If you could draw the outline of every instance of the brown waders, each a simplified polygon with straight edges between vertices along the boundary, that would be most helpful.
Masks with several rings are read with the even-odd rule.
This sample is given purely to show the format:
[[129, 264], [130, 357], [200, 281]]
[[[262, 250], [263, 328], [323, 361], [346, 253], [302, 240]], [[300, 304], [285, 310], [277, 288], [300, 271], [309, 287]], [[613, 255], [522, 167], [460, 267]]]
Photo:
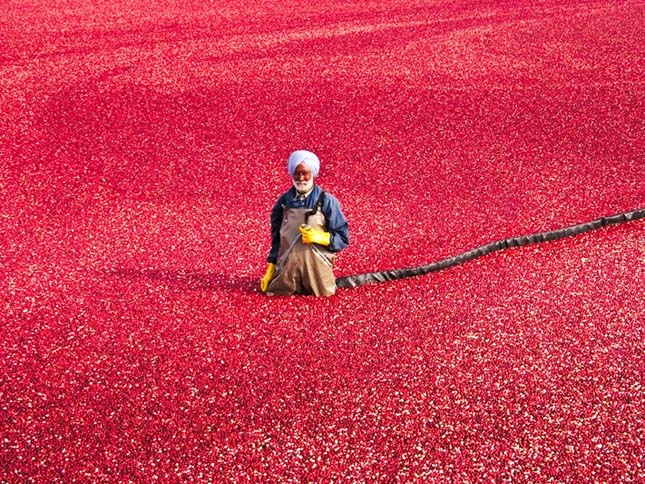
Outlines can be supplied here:
[[333, 271], [333, 262], [336, 255], [323, 246], [316, 244], [303, 244], [299, 228], [301, 224], [306, 223], [315, 229], [325, 230], [325, 218], [321, 210], [312, 210], [304, 208], [286, 208], [283, 213], [283, 221], [280, 230], [280, 248], [276, 265], [276, 272], [266, 291], [267, 295], [311, 294], [317, 296], [330, 296], [334, 294], [336, 289], [335, 278]]

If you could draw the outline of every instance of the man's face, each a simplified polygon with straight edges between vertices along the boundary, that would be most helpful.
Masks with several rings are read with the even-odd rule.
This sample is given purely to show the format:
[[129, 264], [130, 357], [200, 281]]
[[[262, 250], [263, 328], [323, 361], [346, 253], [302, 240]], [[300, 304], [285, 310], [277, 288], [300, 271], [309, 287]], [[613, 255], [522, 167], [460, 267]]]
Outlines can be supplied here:
[[300, 163], [294, 171], [293, 176], [293, 183], [298, 193], [303, 194], [309, 192], [313, 187], [313, 177], [311, 172], [304, 163]]

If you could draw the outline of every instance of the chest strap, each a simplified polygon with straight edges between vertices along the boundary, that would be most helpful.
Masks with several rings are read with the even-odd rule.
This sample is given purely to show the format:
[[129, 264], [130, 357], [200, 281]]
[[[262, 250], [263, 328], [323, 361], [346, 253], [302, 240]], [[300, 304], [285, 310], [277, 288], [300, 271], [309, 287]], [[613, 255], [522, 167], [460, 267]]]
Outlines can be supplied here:
[[318, 211], [322, 209], [322, 206], [324, 202], [325, 197], [325, 193], [326, 192], [322, 191], [321, 192], [314, 208], [305, 212], [304, 218], [304, 222], [307, 226], [308, 220], [311, 215], [315, 215]]

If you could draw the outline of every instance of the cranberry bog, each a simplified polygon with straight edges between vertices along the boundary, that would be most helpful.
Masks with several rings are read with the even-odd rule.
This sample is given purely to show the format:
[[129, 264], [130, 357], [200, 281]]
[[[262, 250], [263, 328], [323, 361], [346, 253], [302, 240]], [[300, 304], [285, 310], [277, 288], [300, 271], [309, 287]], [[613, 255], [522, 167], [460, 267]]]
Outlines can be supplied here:
[[640, 482], [644, 481], [645, 222], [633, 221], [558, 241], [506, 250], [430, 275], [338, 291], [332, 298], [267, 297], [258, 290], [269, 247], [269, 211], [276, 198], [290, 185], [285, 162], [292, 149], [310, 149], [322, 159], [318, 183], [340, 200], [350, 225], [351, 244], [337, 259], [336, 276], [426, 264], [495, 240], [558, 228], [644, 207], [644, 4], [638, 1], [312, 2], [192, 1], [36, 2], [4, 1], [0, 7], [0, 311], [0, 482]]

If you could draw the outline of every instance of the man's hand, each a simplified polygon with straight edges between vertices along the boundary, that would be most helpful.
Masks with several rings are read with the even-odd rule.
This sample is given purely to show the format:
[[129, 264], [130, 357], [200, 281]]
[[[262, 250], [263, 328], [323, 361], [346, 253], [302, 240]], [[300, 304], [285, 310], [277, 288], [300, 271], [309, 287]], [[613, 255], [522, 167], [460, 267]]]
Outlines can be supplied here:
[[260, 288], [262, 292], [266, 292], [267, 289], [274, 276], [276, 268], [275, 264], [269, 263], [266, 270], [265, 274], [260, 281]]
[[302, 242], [306, 244], [311, 244], [313, 243], [325, 246], [329, 246], [330, 242], [330, 233], [321, 230], [315, 229], [310, 226], [304, 224], [300, 226], [300, 231], [302, 235]]

